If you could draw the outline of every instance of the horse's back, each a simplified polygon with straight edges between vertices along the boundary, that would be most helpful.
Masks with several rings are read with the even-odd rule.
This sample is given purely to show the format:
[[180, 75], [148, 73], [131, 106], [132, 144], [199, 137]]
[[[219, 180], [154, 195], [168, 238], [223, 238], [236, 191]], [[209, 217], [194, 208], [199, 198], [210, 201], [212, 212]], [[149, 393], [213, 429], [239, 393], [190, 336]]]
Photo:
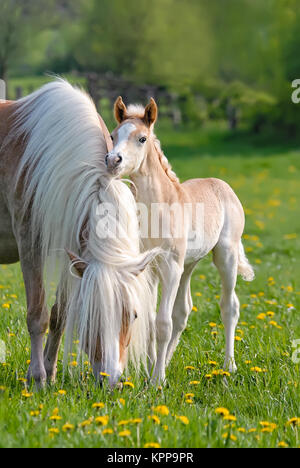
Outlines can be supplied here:
[[16, 152], [12, 150], [12, 145], [7, 146], [3, 144], [10, 131], [13, 114], [15, 107], [13, 101], [6, 101], [4, 102], [0, 102], [0, 264], [14, 263], [19, 260], [18, 250], [17, 245], [13, 231], [11, 215], [9, 209], [9, 192], [12, 187], [12, 180], [14, 172], [16, 168], [16, 161], [14, 161], [14, 155], [17, 156]]

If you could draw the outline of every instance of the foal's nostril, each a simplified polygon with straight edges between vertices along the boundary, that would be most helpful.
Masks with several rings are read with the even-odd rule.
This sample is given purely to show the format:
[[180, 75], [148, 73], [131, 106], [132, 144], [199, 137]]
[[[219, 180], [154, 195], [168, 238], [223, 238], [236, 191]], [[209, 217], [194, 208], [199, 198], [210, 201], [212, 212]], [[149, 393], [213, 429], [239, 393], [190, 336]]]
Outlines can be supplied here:
[[119, 154], [116, 159], [116, 164], [120, 164], [122, 162], [122, 158]]

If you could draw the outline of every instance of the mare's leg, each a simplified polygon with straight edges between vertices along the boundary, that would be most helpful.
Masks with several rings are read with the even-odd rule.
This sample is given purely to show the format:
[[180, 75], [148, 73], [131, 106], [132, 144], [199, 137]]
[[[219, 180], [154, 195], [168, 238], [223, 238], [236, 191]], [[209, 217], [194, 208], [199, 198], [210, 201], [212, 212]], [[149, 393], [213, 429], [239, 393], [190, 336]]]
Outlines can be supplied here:
[[213, 260], [221, 276], [222, 290], [220, 305], [222, 320], [225, 328], [226, 340], [226, 352], [224, 368], [232, 372], [233, 372], [237, 369], [234, 356], [234, 347], [235, 331], [239, 316], [239, 301], [235, 292], [238, 264], [238, 245], [220, 241], [214, 249], [213, 254]]
[[180, 281], [180, 283], [172, 315], [173, 325], [172, 337], [169, 343], [167, 352], [166, 363], [168, 365], [171, 359], [179, 341], [181, 335], [186, 326], [188, 318], [192, 309], [193, 305], [191, 294], [190, 284], [191, 278], [192, 273], [197, 263], [194, 263], [190, 265], [186, 265]]
[[27, 324], [31, 342], [31, 360], [27, 376], [28, 380], [33, 378], [38, 388], [44, 387], [46, 379], [46, 373], [44, 365], [43, 352], [43, 338], [48, 326], [48, 313], [45, 300], [45, 293], [43, 281], [42, 267], [40, 259], [36, 252], [31, 257], [32, 253], [25, 245], [20, 245], [20, 258], [23, 274], [26, 292], [27, 302]]
[[[149, 332], [148, 355], [148, 371], [150, 376], [151, 376], [156, 362], [157, 357], [156, 344], [156, 314], [154, 314], [150, 317], [149, 322], [150, 320], [149, 327]], [[158, 277], [154, 280], [153, 284], [152, 295], [153, 304], [157, 305], [158, 293], [158, 284], [159, 280]]]
[[153, 379], [157, 382], [163, 382], [165, 379], [166, 358], [168, 346], [172, 335], [172, 313], [182, 273], [182, 269], [176, 261], [172, 259], [166, 264], [162, 265], [160, 273], [161, 274], [162, 288], [162, 294], [160, 306], [157, 316], [156, 321], [157, 354], [157, 359], [155, 368], [153, 374]]
[[44, 363], [47, 375], [47, 380], [50, 382], [54, 382], [56, 377], [58, 355], [62, 337], [64, 331], [65, 325], [65, 311], [64, 304], [60, 304], [60, 309], [59, 311], [57, 302], [53, 307], [51, 311], [49, 330], [49, 334], [44, 352]]

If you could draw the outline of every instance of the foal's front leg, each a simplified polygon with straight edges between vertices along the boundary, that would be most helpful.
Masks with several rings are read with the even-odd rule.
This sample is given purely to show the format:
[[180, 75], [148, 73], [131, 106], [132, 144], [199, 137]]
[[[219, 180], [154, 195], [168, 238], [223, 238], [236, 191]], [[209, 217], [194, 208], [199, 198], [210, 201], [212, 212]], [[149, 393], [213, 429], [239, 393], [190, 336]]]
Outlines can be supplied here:
[[158, 383], [163, 383], [165, 379], [166, 358], [168, 346], [171, 339], [173, 326], [172, 323], [172, 313], [183, 269], [179, 265], [176, 261], [172, 260], [161, 268], [162, 294], [159, 311], [157, 315], [156, 322], [157, 354], [157, 359], [155, 368], [152, 379]]

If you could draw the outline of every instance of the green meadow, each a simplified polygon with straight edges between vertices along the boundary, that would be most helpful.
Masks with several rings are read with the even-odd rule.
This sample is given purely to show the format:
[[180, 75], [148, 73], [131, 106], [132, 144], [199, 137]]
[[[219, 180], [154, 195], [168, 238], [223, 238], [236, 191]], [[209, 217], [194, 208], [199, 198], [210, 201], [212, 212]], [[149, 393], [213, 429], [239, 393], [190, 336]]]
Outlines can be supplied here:
[[75, 357], [70, 356], [70, 363], [63, 379], [62, 352], [60, 356], [57, 383], [40, 392], [25, 387], [25, 379], [30, 353], [30, 345], [26, 325], [26, 302], [20, 265], [0, 266], [0, 338], [6, 345], [5, 362], [0, 363], [0, 447], [138, 447], [151, 446], [164, 448], [177, 447], [299, 447], [300, 406], [299, 367], [300, 357], [295, 340], [300, 340], [300, 219], [299, 204], [300, 182], [300, 151], [295, 143], [283, 143], [274, 136], [266, 142], [261, 138], [230, 134], [224, 129], [171, 129], [163, 125], [157, 130], [165, 152], [181, 180], [197, 177], [215, 177], [223, 179], [231, 185], [242, 201], [246, 214], [244, 243], [247, 254], [255, 269], [256, 277], [251, 284], [238, 279], [237, 291], [241, 305], [241, 316], [236, 332], [236, 359], [239, 371], [233, 375], [224, 375], [222, 371], [225, 344], [223, 328], [219, 311], [220, 281], [210, 255], [199, 264], [193, 276], [192, 287], [194, 307], [185, 331], [167, 372], [167, 382], [163, 388], [151, 387], [143, 374], [138, 377], [130, 368], [126, 376], [126, 385], [112, 392], [105, 382], [103, 388], [96, 387], [87, 362], [82, 370], [76, 364]]

